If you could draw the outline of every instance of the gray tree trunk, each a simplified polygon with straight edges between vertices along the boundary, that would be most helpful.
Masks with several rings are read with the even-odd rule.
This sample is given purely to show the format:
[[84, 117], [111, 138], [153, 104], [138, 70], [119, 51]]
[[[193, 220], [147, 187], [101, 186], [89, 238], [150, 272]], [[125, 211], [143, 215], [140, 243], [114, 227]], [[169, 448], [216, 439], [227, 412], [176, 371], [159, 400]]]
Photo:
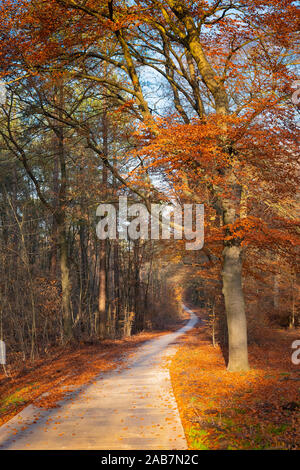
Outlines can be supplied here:
[[242, 287], [242, 268], [241, 247], [237, 246], [226, 246], [223, 251], [223, 269], [222, 273], [223, 283], [223, 293], [225, 301], [228, 331], [229, 353], [229, 361], [227, 367], [229, 371], [244, 371], [249, 369], [247, 339], [247, 326], [244, 301], [244, 297]]

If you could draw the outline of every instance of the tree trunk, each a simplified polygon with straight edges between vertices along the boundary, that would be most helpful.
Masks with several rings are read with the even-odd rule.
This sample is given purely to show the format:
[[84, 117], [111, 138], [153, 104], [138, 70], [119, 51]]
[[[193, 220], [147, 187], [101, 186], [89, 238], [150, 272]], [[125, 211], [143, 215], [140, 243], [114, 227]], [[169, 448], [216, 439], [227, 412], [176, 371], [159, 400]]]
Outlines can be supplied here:
[[87, 242], [87, 238], [85, 221], [83, 219], [80, 223], [79, 233], [80, 247], [80, 312], [85, 308], [87, 304], [88, 288], [88, 265]]
[[289, 320], [289, 327], [290, 329], [295, 328], [295, 289], [294, 289], [296, 278], [296, 274], [294, 273], [292, 273], [291, 290], [292, 304], [291, 307], [291, 312]]
[[141, 302], [140, 281], [140, 249], [138, 241], [135, 241], [134, 246], [133, 269], [133, 273], [134, 279], [133, 277], [134, 287], [134, 307], [135, 317], [134, 328], [134, 332], [138, 332], [143, 330], [144, 326], [144, 312], [142, 308]]
[[274, 276], [273, 293], [273, 305], [275, 310], [279, 309], [280, 303], [279, 284], [279, 280], [280, 276], [279, 274], [275, 274]]
[[[224, 242], [222, 278], [223, 278], [223, 291], [227, 320], [228, 336], [229, 356], [227, 369], [232, 372], [249, 370], [248, 355], [247, 332], [247, 324], [245, 311], [244, 296], [242, 286], [242, 252], [241, 241], [234, 233], [231, 228], [227, 228]], [[234, 224], [238, 216], [241, 216], [241, 204], [242, 188], [237, 184], [233, 173], [228, 171], [228, 181], [231, 187], [232, 192], [231, 197], [222, 200], [223, 216], [223, 224], [229, 226]]]
[[63, 330], [63, 341], [66, 342], [71, 339], [73, 334], [72, 329], [72, 319], [71, 296], [71, 286], [70, 273], [68, 259], [68, 245], [65, 226], [64, 218], [60, 217], [58, 221], [58, 235], [60, 258], [61, 277], [62, 299], [62, 308]]
[[53, 217], [53, 219], [51, 231], [51, 236], [50, 241], [51, 239], [50, 258], [50, 273], [51, 277], [56, 277], [57, 269], [57, 225], [55, 217]]
[[[98, 301], [99, 319], [99, 335], [101, 339], [107, 337], [108, 331], [108, 322], [106, 305], [107, 303], [107, 265], [106, 260], [107, 244], [107, 240], [100, 240], [100, 255], [99, 260], [100, 264], [99, 269], [99, 297]], [[105, 100], [103, 104], [104, 108], [102, 115], [102, 131], [103, 153], [107, 159], [108, 157], [109, 150], [108, 147], [108, 119], [106, 105]], [[103, 164], [102, 173], [103, 195], [103, 199], [105, 200], [107, 196], [107, 182], [108, 174], [107, 167]]]
[[232, 372], [249, 370], [247, 339], [247, 327], [243, 292], [242, 287], [242, 268], [241, 247], [232, 245], [234, 246], [225, 246], [223, 253], [223, 269], [222, 273], [223, 281], [223, 293], [225, 301], [228, 331], [229, 355], [228, 370]]
[[[62, 309], [63, 331], [63, 341], [66, 342], [72, 338], [73, 334], [72, 326], [71, 287], [68, 253], [68, 244], [66, 228], [66, 218], [67, 196], [68, 181], [67, 178], [65, 149], [64, 136], [64, 128], [62, 122], [58, 121], [55, 131], [57, 139], [57, 153], [61, 179], [58, 194], [58, 206], [56, 218], [57, 224], [58, 241], [60, 254], [61, 282], [62, 294]], [[58, 116], [60, 120], [63, 116], [62, 111], [64, 107], [64, 83], [62, 79], [60, 79], [58, 85], [58, 90], [55, 99], [58, 106]]]
[[107, 321], [106, 314], [106, 240], [101, 240], [100, 244], [99, 267], [99, 295], [98, 299], [99, 321], [99, 337], [102, 339], [106, 337], [106, 319]]

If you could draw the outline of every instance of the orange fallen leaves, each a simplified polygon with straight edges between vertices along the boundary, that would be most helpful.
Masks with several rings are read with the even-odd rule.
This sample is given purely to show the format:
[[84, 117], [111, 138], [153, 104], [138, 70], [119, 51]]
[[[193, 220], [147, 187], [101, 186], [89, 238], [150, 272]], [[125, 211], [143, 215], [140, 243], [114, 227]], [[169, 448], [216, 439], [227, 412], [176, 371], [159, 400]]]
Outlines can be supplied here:
[[[144, 332], [126, 339], [111, 341], [104, 341], [98, 344], [90, 345], [80, 345], [76, 348], [60, 349], [53, 351], [46, 357], [26, 366], [22, 369], [15, 368], [9, 378], [0, 373], [0, 426], [12, 418], [26, 406], [34, 402], [36, 406], [48, 409], [58, 407], [60, 400], [67, 397], [74, 388], [78, 388], [83, 385], [95, 382], [95, 378], [102, 372], [112, 370], [121, 364], [124, 367], [128, 352], [133, 352], [136, 347], [149, 340], [170, 331], [158, 332]], [[15, 400], [8, 406], [4, 408], [5, 399], [11, 396], [21, 399]]]
[[181, 346], [174, 358], [170, 369], [172, 382], [188, 443], [190, 449], [300, 449], [300, 406], [299, 402], [300, 380], [300, 367], [293, 365], [290, 358], [292, 340], [299, 338], [299, 333], [285, 330], [261, 331], [262, 341], [257, 342], [251, 341], [249, 349], [250, 363], [253, 369], [246, 373], [228, 373], [220, 347], [214, 348], [211, 344], [205, 327], [200, 326], [183, 338]]

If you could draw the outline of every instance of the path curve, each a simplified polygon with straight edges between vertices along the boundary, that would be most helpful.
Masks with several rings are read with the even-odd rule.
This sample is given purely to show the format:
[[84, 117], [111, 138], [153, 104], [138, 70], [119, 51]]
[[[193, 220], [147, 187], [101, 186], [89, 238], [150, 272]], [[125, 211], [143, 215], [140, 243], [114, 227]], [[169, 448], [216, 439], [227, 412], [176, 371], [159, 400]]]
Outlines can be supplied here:
[[183, 309], [190, 314], [190, 319], [185, 326], [175, 332], [149, 341], [139, 348], [130, 358], [125, 369], [121, 368], [97, 377], [93, 384], [75, 391], [70, 398], [64, 400], [59, 408], [46, 410], [30, 405], [11, 420], [0, 428], [0, 449], [95, 449], [99, 450], [160, 449], [167, 450], [188, 449], [176, 402], [174, 397], [168, 368], [165, 361], [174, 354], [177, 348], [176, 341], [183, 334], [194, 327], [199, 318], [183, 304]]

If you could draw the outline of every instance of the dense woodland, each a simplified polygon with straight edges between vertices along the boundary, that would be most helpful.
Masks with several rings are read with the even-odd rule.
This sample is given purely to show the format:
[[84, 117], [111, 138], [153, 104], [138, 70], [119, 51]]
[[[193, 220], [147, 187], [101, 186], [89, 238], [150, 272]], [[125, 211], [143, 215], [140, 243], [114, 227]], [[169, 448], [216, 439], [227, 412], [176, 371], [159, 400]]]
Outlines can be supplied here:
[[[7, 91], [5, 103], [0, 107], [0, 337], [7, 343], [8, 357], [20, 360], [34, 359], [46, 353], [55, 345], [121, 338], [146, 329], [161, 328], [178, 315], [182, 297], [205, 308], [210, 316], [212, 341], [229, 343], [229, 371], [248, 370], [247, 338], [252, 330], [261, 326], [294, 328], [299, 326], [299, 160], [298, 137], [299, 107], [293, 83], [297, 80], [297, 56], [299, 21], [297, 2], [290, 0], [198, 0], [138, 0], [134, 1], [74, 0], [2, 0], [0, 6], [0, 75]], [[202, 203], [205, 208], [205, 244], [201, 251], [186, 251], [184, 240], [98, 240], [96, 208], [102, 202], [115, 203], [122, 195], [149, 208], [151, 203]]]

